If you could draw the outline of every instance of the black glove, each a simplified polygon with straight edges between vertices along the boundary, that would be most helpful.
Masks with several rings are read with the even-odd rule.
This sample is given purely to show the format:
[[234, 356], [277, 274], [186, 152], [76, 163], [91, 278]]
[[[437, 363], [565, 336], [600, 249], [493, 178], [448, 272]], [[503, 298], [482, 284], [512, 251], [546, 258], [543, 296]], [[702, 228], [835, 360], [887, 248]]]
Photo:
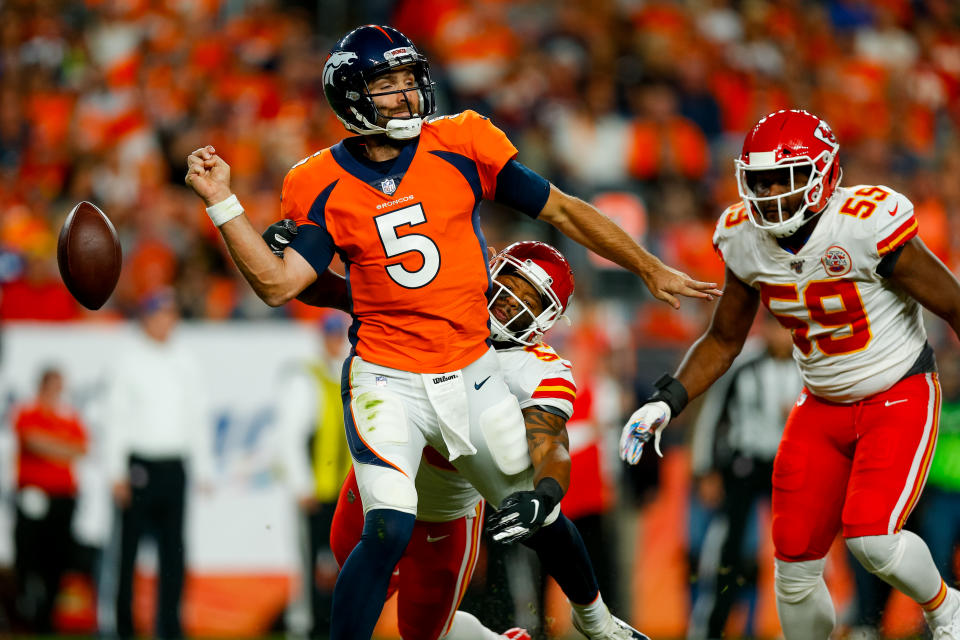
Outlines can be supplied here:
[[298, 229], [296, 223], [290, 219], [281, 219], [268, 227], [261, 236], [274, 254], [282, 258], [286, 247], [295, 238], [298, 233]]
[[506, 497], [501, 504], [500, 509], [492, 513], [488, 519], [488, 526], [493, 540], [499, 543], [508, 544], [524, 540], [534, 534], [541, 526], [563, 497], [563, 491], [558, 482], [552, 478], [543, 478], [534, 491], [516, 492]]

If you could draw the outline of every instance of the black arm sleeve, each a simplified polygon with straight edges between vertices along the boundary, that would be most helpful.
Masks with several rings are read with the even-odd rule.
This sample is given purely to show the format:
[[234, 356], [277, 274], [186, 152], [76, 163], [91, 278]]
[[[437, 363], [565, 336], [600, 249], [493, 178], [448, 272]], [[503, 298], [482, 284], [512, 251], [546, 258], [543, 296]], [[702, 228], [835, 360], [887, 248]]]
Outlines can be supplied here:
[[902, 253], [906, 243], [904, 243], [895, 250], [889, 253], [881, 259], [876, 268], [877, 274], [885, 278], [891, 278], [896, 263]]
[[298, 228], [298, 232], [291, 241], [289, 246], [295, 250], [310, 263], [318, 275], [324, 273], [331, 262], [335, 251], [333, 240], [328, 231], [323, 227], [310, 224], [301, 224]]
[[498, 175], [494, 200], [519, 211], [535, 219], [542, 210], [546, 203], [550, 192], [550, 182], [515, 159], [511, 159], [501, 170]]

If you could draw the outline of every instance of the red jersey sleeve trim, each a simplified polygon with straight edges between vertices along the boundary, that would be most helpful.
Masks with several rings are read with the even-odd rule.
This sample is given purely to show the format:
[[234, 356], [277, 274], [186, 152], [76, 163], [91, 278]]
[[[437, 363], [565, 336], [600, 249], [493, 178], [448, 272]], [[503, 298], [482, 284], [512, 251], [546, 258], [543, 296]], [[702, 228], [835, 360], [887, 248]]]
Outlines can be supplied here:
[[576, 386], [571, 381], [564, 378], [544, 378], [533, 393], [530, 398], [551, 398], [562, 399], [571, 401], [576, 398]]
[[918, 225], [916, 217], [912, 216], [886, 238], [877, 244], [877, 251], [881, 257], [900, 247], [916, 235], [918, 231]]

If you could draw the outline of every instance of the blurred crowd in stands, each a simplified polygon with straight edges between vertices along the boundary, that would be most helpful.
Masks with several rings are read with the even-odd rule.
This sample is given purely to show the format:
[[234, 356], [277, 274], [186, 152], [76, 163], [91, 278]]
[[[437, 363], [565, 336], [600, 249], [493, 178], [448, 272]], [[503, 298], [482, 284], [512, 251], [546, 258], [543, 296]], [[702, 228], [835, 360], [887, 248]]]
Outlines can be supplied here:
[[[55, 266], [56, 231], [73, 204], [85, 198], [101, 206], [121, 234], [125, 259], [122, 279], [109, 310], [124, 316], [149, 289], [161, 284], [175, 285], [187, 318], [215, 320], [309, 314], [299, 306], [273, 311], [254, 297], [227, 259], [214, 229], [182, 183], [185, 155], [209, 142], [232, 164], [235, 189], [255, 224], [263, 228], [278, 216], [278, 195], [284, 173], [298, 160], [346, 135], [324, 101], [320, 77], [327, 49], [352, 24], [389, 22], [409, 35], [431, 58], [445, 113], [474, 107], [504, 129], [520, 149], [520, 159], [564, 188], [609, 209], [667, 261], [702, 279], [722, 280], [722, 266], [709, 247], [712, 225], [721, 210], [737, 198], [731, 162], [747, 129], [762, 115], [780, 108], [804, 107], [826, 118], [841, 141], [845, 184], [882, 183], [903, 191], [915, 201], [925, 242], [948, 264], [957, 267], [960, 212], [960, 144], [960, 9], [950, 0], [832, 0], [702, 0], [594, 1], [368, 0], [352, 3], [263, 0], [6, 0], [0, 11], [0, 318], [66, 320], [83, 316], [59, 283]], [[487, 216], [492, 245], [545, 231], [498, 212]], [[578, 289], [578, 298], [604, 293], [600, 285]], [[588, 284], [597, 265], [577, 264]]]

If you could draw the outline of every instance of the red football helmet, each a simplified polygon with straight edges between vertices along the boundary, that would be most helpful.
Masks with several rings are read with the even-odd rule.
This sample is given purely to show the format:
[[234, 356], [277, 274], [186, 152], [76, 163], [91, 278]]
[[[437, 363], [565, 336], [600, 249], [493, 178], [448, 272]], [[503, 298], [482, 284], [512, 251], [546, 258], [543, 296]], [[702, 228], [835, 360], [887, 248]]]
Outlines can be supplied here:
[[[781, 110], [762, 118], [745, 139], [740, 157], [735, 160], [739, 193], [750, 214], [753, 223], [778, 237], [790, 236], [808, 220], [825, 209], [843, 175], [837, 159], [839, 145], [828, 124], [817, 116], [802, 110]], [[784, 194], [771, 196], [757, 196], [752, 188], [752, 172], [786, 169], [790, 171], [790, 191]], [[779, 220], [775, 222], [767, 221], [760, 208], [760, 204], [774, 199], [777, 203]], [[796, 212], [784, 211], [782, 199], [802, 192], [804, 196], [803, 204]], [[804, 184], [797, 184], [794, 178], [797, 167], [809, 169], [809, 176]]]
[[[542, 337], [564, 313], [574, 289], [574, 278], [568, 262], [558, 250], [546, 243], [535, 241], [520, 241], [512, 244], [495, 256], [490, 263], [491, 277], [493, 281], [493, 291], [487, 308], [490, 313], [491, 337], [498, 341], [511, 341], [526, 345], [536, 344]], [[531, 284], [540, 295], [543, 302], [543, 312], [535, 316], [526, 304], [507, 287], [496, 280], [498, 275], [519, 275]], [[504, 323], [495, 316], [493, 308], [496, 301], [505, 296], [519, 304], [520, 312]], [[516, 321], [523, 322], [523, 318], [534, 318], [525, 326], [512, 326]]]

